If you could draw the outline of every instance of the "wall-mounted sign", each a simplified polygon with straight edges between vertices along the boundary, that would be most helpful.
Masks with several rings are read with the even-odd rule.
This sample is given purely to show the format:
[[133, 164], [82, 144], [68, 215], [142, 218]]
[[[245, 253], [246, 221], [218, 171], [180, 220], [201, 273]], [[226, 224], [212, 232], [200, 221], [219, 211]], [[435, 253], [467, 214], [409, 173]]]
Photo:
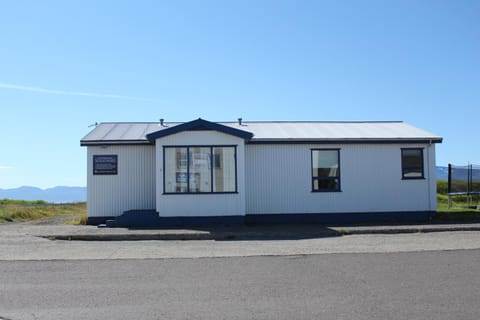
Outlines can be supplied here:
[[96, 175], [116, 175], [118, 172], [118, 159], [117, 155], [94, 155], [93, 158], [93, 174]]

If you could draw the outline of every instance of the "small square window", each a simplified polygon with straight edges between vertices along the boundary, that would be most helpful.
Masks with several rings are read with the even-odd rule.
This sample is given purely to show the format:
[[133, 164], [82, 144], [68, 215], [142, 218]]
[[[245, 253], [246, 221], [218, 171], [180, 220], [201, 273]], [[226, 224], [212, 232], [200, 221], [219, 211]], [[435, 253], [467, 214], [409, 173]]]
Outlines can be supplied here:
[[402, 179], [424, 179], [424, 169], [423, 152], [423, 148], [401, 148], [402, 162]]

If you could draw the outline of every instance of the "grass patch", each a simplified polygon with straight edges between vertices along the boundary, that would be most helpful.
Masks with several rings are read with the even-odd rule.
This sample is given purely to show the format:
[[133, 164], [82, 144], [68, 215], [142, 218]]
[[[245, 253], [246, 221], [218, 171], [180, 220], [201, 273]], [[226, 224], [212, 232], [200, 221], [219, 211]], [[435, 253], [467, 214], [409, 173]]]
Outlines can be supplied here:
[[338, 234], [343, 236], [345, 235], [349, 235], [350, 233], [350, 231], [345, 229], [340, 229], [336, 231], [338, 232]]
[[65, 224], [72, 225], [86, 225], [87, 221], [87, 216], [86, 209], [85, 211], [79, 214], [74, 216], [71, 220], [66, 221]]
[[20, 200], [4, 199], [0, 199], [0, 205], [46, 205], [49, 203], [43, 200], [36, 200], [34, 201]]
[[34, 201], [10, 200], [4, 199], [0, 201], [0, 223], [9, 222], [29, 221], [46, 218], [67, 215], [71, 215], [73, 216], [71, 224], [80, 224], [86, 221], [86, 203], [53, 204], [50, 204], [43, 201], [40, 202]]
[[452, 207], [448, 209], [448, 185], [447, 181], [437, 181], [437, 212], [434, 218], [435, 220], [446, 221], [457, 221], [480, 220], [480, 210], [478, 210], [476, 206], [480, 204], [480, 195], [472, 195], [472, 201], [473, 207], [468, 207], [468, 197], [465, 195], [460, 195], [451, 197], [452, 201]]

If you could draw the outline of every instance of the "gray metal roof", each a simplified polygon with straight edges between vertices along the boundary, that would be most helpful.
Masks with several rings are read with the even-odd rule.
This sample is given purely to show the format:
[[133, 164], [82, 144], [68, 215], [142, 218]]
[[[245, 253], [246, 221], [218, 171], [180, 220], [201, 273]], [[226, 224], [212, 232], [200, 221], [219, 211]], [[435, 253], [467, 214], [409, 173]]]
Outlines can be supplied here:
[[[252, 133], [253, 137], [249, 143], [302, 142], [316, 141], [321, 142], [399, 142], [407, 141], [411, 142], [420, 141], [442, 142], [441, 137], [403, 122], [294, 122], [250, 122], [244, 121], [241, 126], [236, 122], [219, 122], [218, 124]], [[151, 143], [145, 135], [176, 126], [183, 123], [164, 123], [163, 127], [159, 122], [154, 123], [101, 123], [97, 126], [81, 140], [81, 145], [129, 144], [147, 144]]]

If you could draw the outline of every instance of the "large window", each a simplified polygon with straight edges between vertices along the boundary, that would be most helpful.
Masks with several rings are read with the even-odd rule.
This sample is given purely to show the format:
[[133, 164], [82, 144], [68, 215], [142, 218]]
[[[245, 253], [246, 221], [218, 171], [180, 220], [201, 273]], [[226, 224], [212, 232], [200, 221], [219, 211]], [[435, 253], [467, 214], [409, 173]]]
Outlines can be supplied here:
[[424, 179], [424, 169], [423, 152], [423, 148], [401, 148], [402, 164], [402, 179]]
[[164, 193], [233, 193], [237, 191], [236, 176], [236, 146], [179, 146], [177, 147], [164, 147]]
[[339, 149], [312, 149], [312, 191], [317, 192], [327, 192], [340, 191], [340, 176], [339, 153]]

